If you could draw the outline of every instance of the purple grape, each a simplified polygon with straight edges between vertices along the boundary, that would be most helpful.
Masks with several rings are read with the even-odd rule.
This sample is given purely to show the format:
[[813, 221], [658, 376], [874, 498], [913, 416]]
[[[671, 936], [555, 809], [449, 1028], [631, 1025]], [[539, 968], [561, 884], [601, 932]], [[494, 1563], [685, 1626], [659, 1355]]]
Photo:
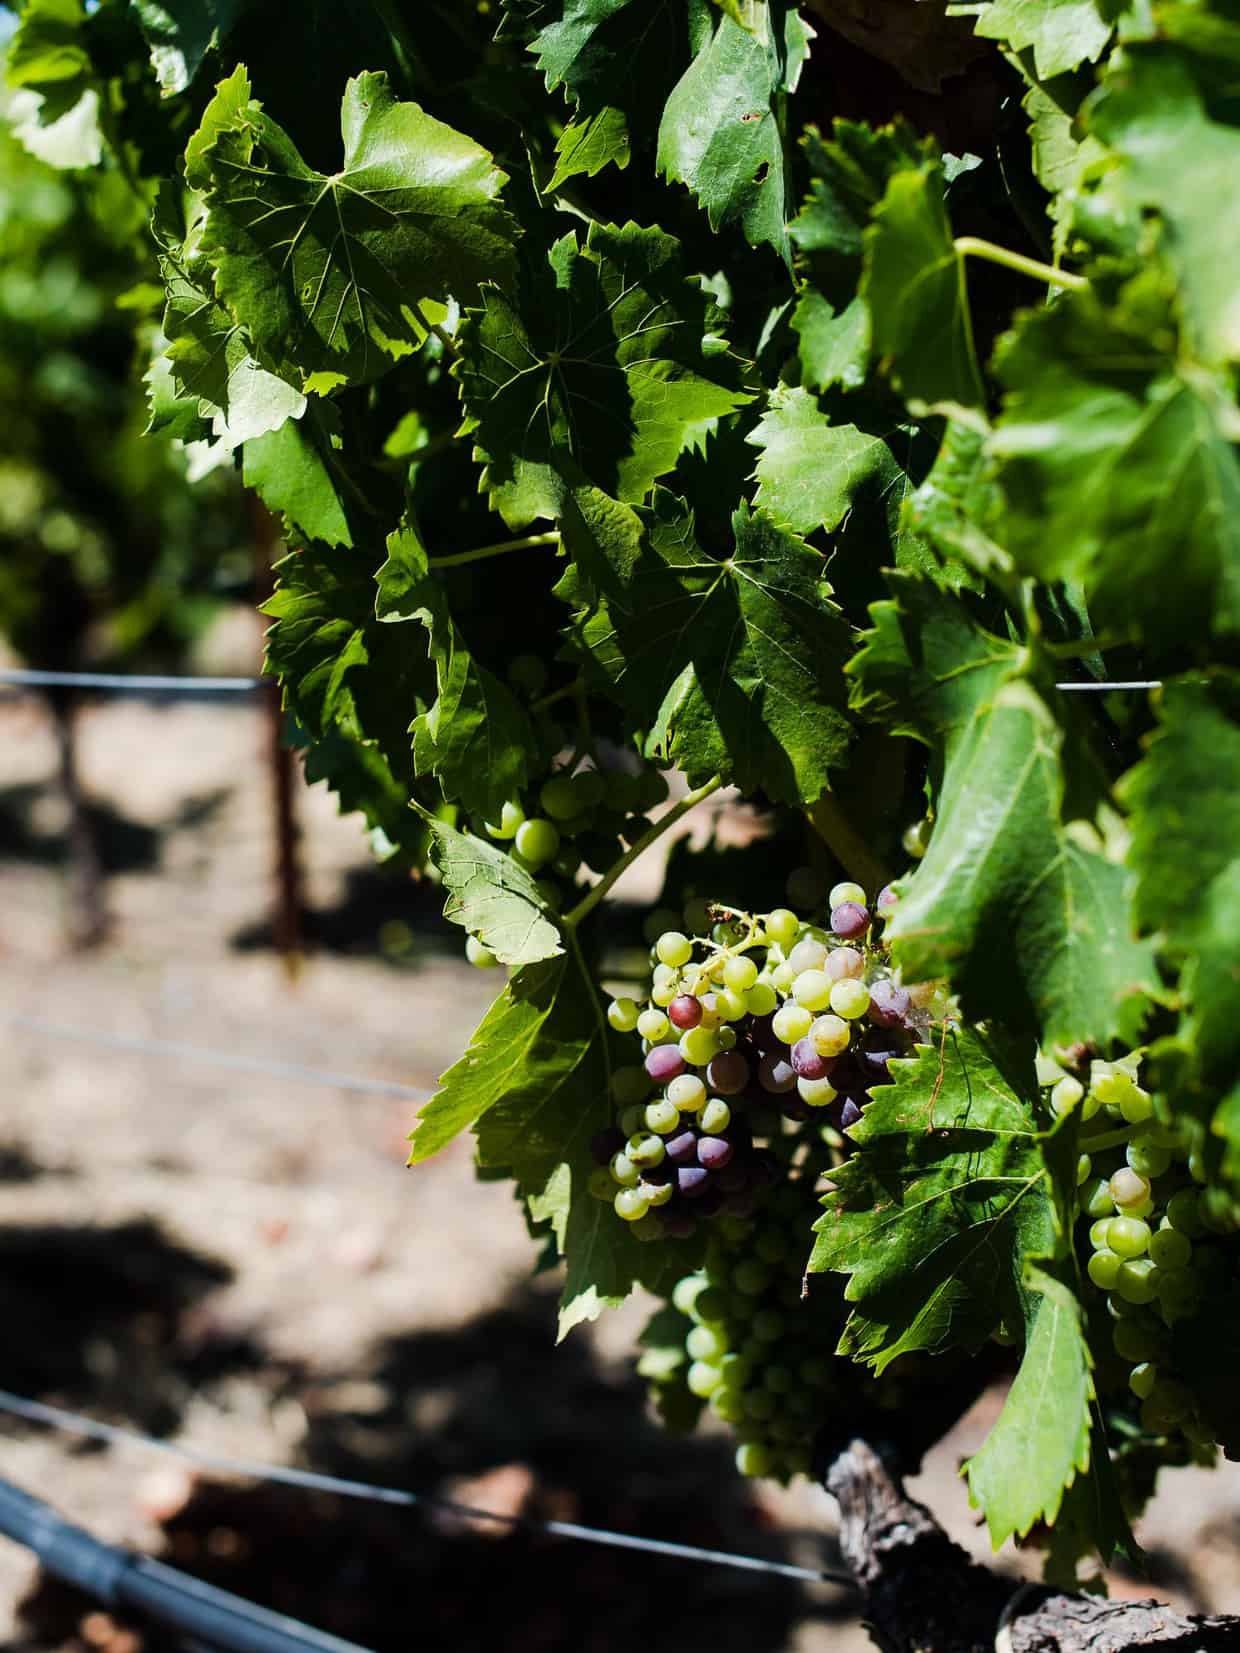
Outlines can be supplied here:
[[850, 1051], [836, 1058], [830, 1075], [833, 1086], [839, 1093], [856, 1089], [866, 1082], [854, 1052]]
[[693, 1164], [696, 1159], [697, 1136], [693, 1130], [683, 1130], [666, 1141], [665, 1156], [674, 1166]]
[[707, 1192], [709, 1177], [708, 1170], [699, 1166], [688, 1165], [679, 1167], [677, 1171], [677, 1185], [679, 1193], [685, 1198], [692, 1200], [700, 1198]]
[[887, 1083], [892, 1081], [887, 1066], [891, 1060], [904, 1054], [902, 1049], [889, 1038], [885, 1038], [881, 1036], [868, 1038], [859, 1054], [859, 1063], [870, 1082]]
[[781, 1094], [795, 1088], [798, 1075], [789, 1061], [775, 1054], [769, 1054], [764, 1058], [759, 1070], [759, 1082], [764, 1091], [774, 1094]]
[[723, 1170], [733, 1158], [734, 1150], [733, 1145], [721, 1137], [705, 1136], [697, 1142], [697, 1156], [700, 1166], [709, 1171]]
[[777, 1042], [773, 1029], [774, 1011], [766, 1016], [750, 1018], [747, 1030], [747, 1039], [758, 1053], [767, 1053]]
[[863, 955], [855, 947], [843, 946], [829, 953], [823, 968], [832, 980], [851, 979], [862, 979], [865, 971], [865, 961]]
[[732, 1096], [742, 1091], [748, 1083], [750, 1076], [749, 1064], [741, 1053], [735, 1049], [715, 1056], [706, 1067], [706, 1081], [711, 1090], [721, 1096]]
[[686, 1071], [686, 1064], [676, 1045], [658, 1045], [651, 1049], [645, 1057], [645, 1068], [649, 1077], [656, 1083], [665, 1083], [677, 1077]]
[[870, 990], [871, 997], [868, 1013], [869, 1021], [882, 1028], [894, 1028], [902, 1024], [910, 1008], [910, 996], [907, 989], [888, 979], [874, 981]]
[[806, 1036], [797, 1042], [791, 1049], [791, 1065], [798, 1076], [812, 1080], [825, 1079], [831, 1074], [835, 1059], [824, 1057], [817, 1052], [810, 1038]]
[[892, 885], [888, 884], [880, 892], [876, 900], [875, 905], [880, 916], [888, 917], [898, 904], [899, 898]]
[[702, 1019], [703, 1007], [696, 996], [688, 994], [682, 994], [673, 999], [668, 1007], [667, 1014], [673, 1025], [684, 1032], [698, 1026]]
[[832, 932], [846, 940], [852, 940], [864, 935], [870, 924], [870, 918], [866, 909], [857, 902], [847, 901], [834, 908], [831, 914], [830, 925]]
[[624, 1134], [616, 1127], [611, 1127], [594, 1134], [591, 1139], [590, 1146], [592, 1156], [598, 1165], [607, 1165], [615, 1154], [623, 1149], [625, 1142]]
[[850, 1096], [845, 1098], [840, 1111], [840, 1128], [846, 1130], [862, 1118], [862, 1110], [855, 1099]]

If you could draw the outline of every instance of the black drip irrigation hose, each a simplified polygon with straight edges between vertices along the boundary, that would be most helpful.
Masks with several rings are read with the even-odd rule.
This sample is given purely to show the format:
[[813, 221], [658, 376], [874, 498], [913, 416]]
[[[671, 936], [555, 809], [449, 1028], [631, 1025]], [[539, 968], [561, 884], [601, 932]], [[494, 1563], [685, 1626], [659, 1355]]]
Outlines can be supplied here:
[[0, 1479], [0, 1533], [35, 1553], [46, 1572], [111, 1608], [130, 1610], [195, 1641], [204, 1653], [217, 1649], [222, 1653], [373, 1653], [368, 1649], [313, 1629], [143, 1556], [103, 1543], [65, 1520], [47, 1504], [8, 1482]]

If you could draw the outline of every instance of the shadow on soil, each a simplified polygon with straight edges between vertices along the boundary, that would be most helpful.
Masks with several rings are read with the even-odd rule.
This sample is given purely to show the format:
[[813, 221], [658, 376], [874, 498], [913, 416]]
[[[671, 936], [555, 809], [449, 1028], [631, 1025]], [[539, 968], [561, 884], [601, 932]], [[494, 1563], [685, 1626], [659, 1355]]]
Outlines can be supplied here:
[[[164, 1559], [220, 1586], [381, 1653], [503, 1649], [503, 1653], [619, 1653], [640, 1644], [662, 1653], [776, 1653], [805, 1616], [841, 1614], [847, 1603], [791, 1581], [559, 1540], [497, 1526], [466, 1527], [458, 1519], [268, 1486], [245, 1488], [199, 1479], [180, 1508], [166, 1516]], [[302, 1463], [317, 1470], [417, 1490], [530, 1517], [559, 1519], [789, 1560], [788, 1535], [768, 1530], [721, 1441], [672, 1439], [645, 1417], [639, 1380], [618, 1380], [600, 1369], [583, 1337], [555, 1348], [553, 1294], [529, 1287], [502, 1308], [462, 1326], [384, 1341], [364, 1370], [338, 1382], [295, 1380], [289, 1386], [307, 1417]], [[108, 1653], [172, 1653], [176, 1641], [150, 1629], [102, 1624], [86, 1598], [44, 1580], [23, 1605], [24, 1650], [103, 1648]], [[822, 1548], [806, 1540], [796, 1558], [810, 1561]]]

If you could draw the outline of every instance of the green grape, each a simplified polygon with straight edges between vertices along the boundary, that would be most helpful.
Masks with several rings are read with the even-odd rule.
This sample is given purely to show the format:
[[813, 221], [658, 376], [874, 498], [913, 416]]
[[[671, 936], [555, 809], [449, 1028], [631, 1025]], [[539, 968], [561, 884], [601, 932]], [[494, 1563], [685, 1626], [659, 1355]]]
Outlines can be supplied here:
[[1061, 1116], [1069, 1112], [1083, 1100], [1085, 1095], [1085, 1088], [1077, 1078], [1070, 1076], [1066, 1076], [1056, 1082], [1050, 1093], [1050, 1107], [1057, 1116]]
[[621, 1187], [614, 1196], [614, 1207], [617, 1215], [626, 1222], [633, 1223], [646, 1216], [649, 1210], [649, 1202], [643, 1193], [636, 1187]]
[[737, 992], [744, 993], [757, 981], [758, 969], [753, 959], [744, 955], [737, 955], [727, 960], [723, 969], [723, 978], [726, 985]]
[[802, 1101], [812, 1107], [824, 1107], [835, 1099], [838, 1093], [828, 1078], [813, 1080], [798, 1076], [796, 1089]]
[[681, 1037], [677, 1045], [681, 1054], [690, 1065], [700, 1067], [707, 1065], [718, 1052], [721, 1047], [718, 1033], [713, 1029], [705, 1027], [700, 1025], [688, 1030]]
[[1130, 1124], [1139, 1124], [1149, 1119], [1153, 1112], [1153, 1102], [1150, 1094], [1134, 1084], [1120, 1099], [1120, 1110], [1125, 1120]]
[[870, 992], [865, 983], [851, 978], [843, 978], [832, 985], [829, 996], [830, 1010], [845, 1020], [857, 1020], [866, 1015], [870, 1005]]
[[1089, 1154], [1082, 1153], [1078, 1157], [1076, 1175], [1076, 1184], [1078, 1188], [1084, 1186], [1090, 1177], [1092, 1169], [1092, 1160]]
[[590, 1195], [597, 1199], [611, 1203], [616, 1190], [616, 1183], [608, 1166], [596, 1166], [591, 1171], [587, 1180], [587, 1188]]
[[792, 985], [793, 998], [808, 1011], [817, 1011], [825, 1009], [831, 1001], [833, 987], [843, 984], [833, 984], [830, 977], [820, 969], [802, 970], [796, 977]]
[[836, 1015], [828, 1014], [813, 1020], [808, 1035], [817, 1053], [824, 1058], [841, 1054], [847, 1049], [851, 1039], [851, 1031], [846, 1021]]
[[731, 1122], [732, 1115], [731, 1110], [727, 1103], [717, 1098], [712, 1098], [707, 1102], [700, 1115], [700, 1124], [703, 1131], [711, 1135], [717, 1135], [726, 1130]]
[[721, 1387], [717, 1389], [710, 1395], [708, 1404], [711, 1411], [723, 1421], [732, 1424], [739, 1424], [745, 1417], [743, 1399], [739, 1392]]
[[1110, 1291], [1116, 1288], [1122, 1259], [1108, 1248], [1095, 1251], [1088, 1261], [1087, 1272], [1092, 1282], [1103, 1291]]
[[[721, 1331], [705, 1324], [697, 1324], [692, 1327], [686, 1337], [685, 1348], [691, 1359], [701, 1361], [718, 1361], [727, 1353], [727, 1338]], [[724, 1378], [722, 1366], [720, 1366], [720, 1380]]]
[[615, 1182], [625, 1187], [635, 1187], [640, 1179], [640, 1171], [626, 1153], [622, 1151], [615, 1154], [610, 1161], [611, 1175]]
[[1157, 1380], [1158, 1374], [1157, 1366], [1151, 1361], [1146, 1360], [1135, 1365], [1129, 1374], [1128, 1385], [1132, 1393], [1140, 1400], [1148, 1398]]
[[1092, 1219], [1097, 1220], [1110, 1216], [1114, 1211], [1114, 1204], [1110, 1191], [1109, 1179], [1097, 1177], [1090, 1180], [1080, 1191], [1078, 1198], [1081, 1211]]
[[1163, 1432], [1179, 1424], [1192, 1413], [1194, 1408], [1191, 1391], [1182, 1383], [1171, 1379], [1157, 1378], [1147, 1399], [1142, 1406], [1141, 1417], [1144, 1426], [1156, 1432]]
[[466, 946], [465, 951], [468, 962], [478, 968], [489, 969], [497, 967], [500, 962], [495, 953], [488, 948], [475, 936], [469, 935], [466, 940]]
[[765, 1389], [749, 1389], [744, 1392], [742, 1400], [746, 1416], [757, 1421], [767, 1422], [775, 1415], [778, 1403], [776, 1397]]
[[651, 1082], [644, 1068], [636, 1066], [626, 1066], [614, 1069], [610, 1083], [610, 1093], [613, 1100], [617, 1105], [622, 1107], [637, 1103], [650, 1093]]
[[697, 1075], [686, 1073], [675, 1077], [667, 1086], [665, 1093], [665, 1099], [677, 1107], [681, 1113], [695, 1113], [702, 1109], [708, 1099], [705, 1085]]
[[714, 996], [716, 1013], [726, 1022], [736, 1022], [748, 1014], [747, 995], [743, 992], [726, 987], [717, 990]]
[[540, 789], [539, 800], [545, 815], [558, 822], [568, 821], [580, 813], [581, 807], [580, 795], [571, 778], [565, 774], [557, 774], [549, 778]]
[[800, 922], [795, 912], [787, 908], [775, 908], [767, 915], [764, 926], [766, 936], [768, 940], [784, 948], [790, 948], [797, 940], [799, 934]]
[[757, 1442], [742, 1444], [736, 1449], [735, 1460], [737, 1471], [744, 1477], [761, 1477], [769, 1475], [773, 1467], [773, 1458], [769, 1449]]
[[673, 1306], [682, 1314], [688, 1316], [692, 1315], [701, 1296], [708, 1289], [708, 1282], [703, 1274], [691, 1274], [678, 1280], [672, 1290], [671, 1299]]
[[501, 818], [498, 823], [486, 823], [485, 828], [488, 834], [495, 839], [506, 840], [514, 839], [525, 820], [524, 812], [519, 803], [506, 801], [502, 807]]
[[675, 1131], [680, 1122], [680, 1113], [674, 1104], [665, 1099], [649, 1103], [645, 1109], [644, 1119], [649, 1130], [663, 1136], [669, 1135]]
[[1172, 1226], [1191, 1240], [1199, 1238], [1205, 1233], [1205, 1227], [1201, 1220], [1196, 1189], [1184, 1188], [1172, 1195], [1167, 1204], [1166, 1215]]
[[645, 1133], [645, 1104], [638, 1103], [625, 1108], [621, 1111], [618, 1123], [623, 1134], [628, 1138]]
[[746, 1007], [749, 1014], [755, 1017], [765, 1017], [775, 1010], [778, 1003], [778, 996], [773, 983], [759, 978], [746, 994]]
[[658, 1008], [643, 1010], [637, 1019], [636, 1028], [642, 1038], [653, 1044], [663, 1041], [668, 1035], [671, 1029], [671, 1024], [667, 1016]]
[[1122, 1358], [1133, 1363], [1147, 1362], [1157, 1359], [1163, 1351], [1163, 1341], [1156, 1328], [1143, 1319], [1132, 1317], [1119, 1320], [1113, 1330], [1112, 1339], [1115, 1350]]
[[790, 1046], [809, 1034], [814, 1020], [812, 1012], [799, 1004], [787, 1003], [776, 1012], [772, 1022], [772, 1029], [776, 1038]]
[[552, 860], [560, 849], [561, 839], [559, 831], [551, 821], [541, 818], [533, 818], [523, 822], [516, 832], [516, 849], [532, 865], [537, 866]]
[[[1129, 1302], [1140, 1304], [1152, 1302], [1157, 1294], [1158, 1268], [1149, 1257], [1136, 1257], [1121, 1260], [1115, 1284], [1116, 1291]], [[1096, 1252], [1095, 1257], [1102, 1255]]]
[[1171, 1164], [1171, 1154], [1169, 1149], [1157, 1145], [1147, 1140], [1138, 1138], [1127, 1144], [1126, 1157], [1128, 1165], [1142, 1176], [1151, 1179], [1159, 1177], [1165, 1173]]
[[642, 1169], [653, 1168], [661, 1164], [666, 1154], [666, 1147], [661, 1137], [654, 1134], [635, 1134], [629, 1138], [623, 1151], [630, 1162]]
[[1184, 1268], [1189, 1263], [1192, 1253], [1192, 1245], [1187, 1236], [1171, 1226], [1161, 1227], [1152, 1235], [1149, 1245], [1149, 1254], [1159, 1268], [1172, 1271]]
[[669, 787], [665, 776], [656, 769], [646, 768], [638, 778], [637, 799], [637, 807], [643, 811], [650, 811], [666, 800], [669, 794]]
[[610, 1026], [616, 1031], [623, 1033], [632, 1032], [637, 1026], [640, 1012], [637, 1003], [631, 998], [623, 997], [613, 1001], [608, 1005], [607, 1018]]
[[777, 965], [771, 972], [771, 980], [778, 993], [786, 994], [790, 992], [797, 974], [793, 966], [786, 961]]
[[690, 1364], [686, 1377], [686, 1383], [692, 1393], [699, 1398], [706, 1399], [720, 1387], [721, 1375], [718, 1366], [702, 1361], [695, 1360]]
[[669, 966], [679, 967], [688, 963], [692, 955], [692, 942], [682, 933], [675, 930], [667, 930], [660, 934], [655, 944], [655, 949], [658, 959]]
[[1142, 1220], [1126, 1216], [1117, 1216], [1112, 1219], [1108, 1226], [1108, 1247], [1123, 1259], [1138, 1257], [1149, 1248], [1151, 1236], [1149, 1225]]
[[867, 907], [867, 896], [862, 886], [855, 882], [846, 881], [837, 884], [830, 890], [827, 900], [827, 906], [833, 910], [837, 907], [846, 903], [854, 903], [862, 907]]
[[597, 770], [585, 769], [573, 776], [572, 782], [580, 810], [595, 809], [602, 804], [606, 791], [606, 784], [604, 778]]
[[763, 1292], [770, 1282], [771, 1274], [769, 1267], [756, 1258], [744, 1258], [736, 1264], [732, 1271], [731, 1280], [736, 1290], [746, 1295], [755, 1296]]
[[1089, 1231], [1090, 1244], [1096, 1250], [1109, 1249], [1108, 1235], [1112, 1218], [1104, 1216], [1093, 1222]]
[[643, 1193], [652, 1208], [660, 1207], [670, 1202], [675, 1191], [671, 1182], [652, 1184], [643, 1179], [638, 1185], [639, 1191]]

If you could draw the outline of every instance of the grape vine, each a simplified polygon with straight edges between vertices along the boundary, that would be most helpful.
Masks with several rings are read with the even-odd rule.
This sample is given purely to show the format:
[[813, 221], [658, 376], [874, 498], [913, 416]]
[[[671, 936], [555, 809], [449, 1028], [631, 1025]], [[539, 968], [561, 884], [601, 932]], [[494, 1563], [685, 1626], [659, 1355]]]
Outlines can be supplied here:
[[[1240, 485], [1234, 171], [1240, 137], [1228, 66], [1240, 60], [1240, 26], [1224, 0], [1004, 0], [860, 12], [825, 0], [443, 0], [305, 8], [305, 30], [281, 28], [275, 1], [25, 0], [5, 56], [16, 131], [72, 167], [101, 167], [149, 209], [167, 300], [148, 372], [152, 426], [241, 471], [287, 533], [267, 652], [309, 774], [363, 816], [378, 855], [441, 884], [471, 962], [509, 977], [413, 1131], [414, 1164], [471, 1130], [482, 1175], [510, 1177], [543, 1253], [562, 1262], [564, 1332], [642, 1287], [660, 1300], [640, 1359], [669, 1425], [712, 1414], [737, 1431], [740, 1469], [786, 1477], [819, 1464], [843, 1415], [916, 1456], [996, 1370], [1013, 1378], [1003, 1409], [966, 1473], [995, 1543], [1038, 1536], [1054, 1577], [1123, 1550], [1160, 1464], [1238, 1452], [1240, 1117]], [[619, 880], [706, 799], [748, 810], [749, 846], [674, 843], [658, 908], [641, 939]]]

